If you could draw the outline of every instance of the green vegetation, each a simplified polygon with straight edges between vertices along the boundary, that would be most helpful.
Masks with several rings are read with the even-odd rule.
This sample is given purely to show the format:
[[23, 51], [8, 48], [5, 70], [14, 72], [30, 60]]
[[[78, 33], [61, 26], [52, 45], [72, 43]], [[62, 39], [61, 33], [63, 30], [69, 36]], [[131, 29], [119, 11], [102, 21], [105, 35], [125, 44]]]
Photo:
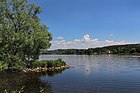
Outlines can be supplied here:
[[[23, 63], [21, 65], [17, 65], [16, 67], [16, 65], [12, 67], [12, 71], [18, 71], [25, 70], [29, 68], [34, 69], [39, 67], [40, 69], [43, 68], [53, 68], [57, 67], [66, 66], [66, 64], [62, 59], [59, 59], [55, 60], [45, 60], [39, 61], [37, 60], [33, 62], [32, 63], [30, 66], [30, 68], [27, 64]], [[8, 66], [9, 65], [3, 62], [0, 62], [0, 71], [9, 71]], [[11, 72], [11, 69], [10, 70]]]
[[129, 44], [125, 45], [118, 45], [103, 47], [99, 48], [95, 48], [83, 49], [60, 49], [56, 50], [44, 51], [41, 53], [48, 54], [61, 54], [59, 55], [64, 54], [72, 54], [81, 55], [85, 55], [100, 54], [140, 54], [140, 44]]
[[42, 67], [42, 68], [46, 67], [49, 68], [56, 67], [65, 66], [67, 64], [61, 59], [57, 59], [59, 60], [51, 60], [37, 61], [33, 62], [32, 67], [33, 68]]
[[121, 45], [109, 46], [101, 48], [93, 48], [95, 49], [92, 48], [88, 49], [88, 53], [91, 54], [140, 54], [140, 44], [129, 44], [125, 45]]
[[5, 62], [0, 62], [0, 71], [11, 71], [9, 70], [15, 71], [19, 71], [23, 69], [27, 68], [27, 64], [25, 62], [21, 62], [18, 64], [16, 64], [9, 69], [8, 64]]
[[0, 69], [8, 69], [23, 68], [24, 66], [31, 67], [31, 65], [34, 61], [38, 60], [40, 53], [41, 50], [43, 49], [47, 50], [51, 45], [50, 41], [52, 40], [52, 36], [50, 32], [48, 32], [48, 28], [44, 25], [40, 23], [40, 19], [38, 18], [38, 14], [42, 13], [40, 7], [35, 5], [36, 4], [30, 4], [29, 5], [28, 0], [0, 0]]
[[71, 54], [72, 55], [73, 54], [82, 55], [87, 54], [87, 50], [85, 49], [60, 49], [56, 50], [52, 50], [46, 51], [42, 51], [42, 54], [56, 54], [60, 55]]

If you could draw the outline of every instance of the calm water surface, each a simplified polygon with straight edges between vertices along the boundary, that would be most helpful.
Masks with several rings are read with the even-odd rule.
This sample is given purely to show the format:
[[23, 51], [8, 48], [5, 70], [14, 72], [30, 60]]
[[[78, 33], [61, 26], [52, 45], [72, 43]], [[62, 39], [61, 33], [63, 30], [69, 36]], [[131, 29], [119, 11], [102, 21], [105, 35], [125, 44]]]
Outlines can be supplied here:
[[[30, 76], [24, 75], [24, 77], [17, 77], [21, 75], [14, 75], [12, 79], [19, 82], [19, 85], [17, 86], [26, 86], [26, 92], [29, 93], [39, 93], [39, 91], [40, 87], [45, 89], [47, 92], [45, 93], [140, 93], [140, 56], [126, 55], [90, 55], [92, 56], [84, 55], [41, 55], [39, 60], [49, 60], [61, 58], [69, 65], [73, 67], [73, 68], [67, 70], [61, 71], [54, 73], [48, 72], [50, 73], [46, 73], [39, 75], [28, 75]], [[14, 88], [10, 86], [15, 83], [11, 79], [11, 74], [8, 79], [7, 78], [7, 76], [0, 76], [0, 83], [1, 85], [0, 90], [8, 88], [9, 89], [13, 89]], [[8, 80], [7, 81], [6, 83], [8, 84], [5, 84], [4, 80]], [[3, 83], [3, 88], [2, 86]]]

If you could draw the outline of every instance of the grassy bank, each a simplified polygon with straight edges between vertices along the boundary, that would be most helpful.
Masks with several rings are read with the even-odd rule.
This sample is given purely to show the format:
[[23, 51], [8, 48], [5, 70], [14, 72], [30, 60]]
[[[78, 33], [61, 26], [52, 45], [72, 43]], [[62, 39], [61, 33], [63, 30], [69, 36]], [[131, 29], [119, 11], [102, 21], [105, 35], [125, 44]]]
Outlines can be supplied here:
[[62, 69], [68, 69], [69, 67], [62, 59], [58, 59], [56, 60], [49, 60], [37, 61], [33, 62], [31, 68], [25, 68], [23, 71], [23, 72], [28, 73], [29, 73], [36, 72], [34, 73], [43, 72], [50, 71], [54, 71]]
[[32, 68], [43, 67], [41, 68], [48, 67], [46, 68], [58, 67], [66, 65], [66, 64], [62, 59], [59, 59], [55, 60], [49, 60], [37, 61], [33, 62], [32, 67]]
[[59, 69], [63, 69], [68, 68], [70, 67], [66, 64], [67, 63], [62, 60], [62, 59], [59, 59], [55, 60], [47, 60], [37, 61], [39, 60], [32, 62], [33, 63], [29, 66], [24, 62], [15, 66], [14, 67], [9, 69], [7, 64], [3, 62], [0, 62], [0, 70], [1, 72], [12, 71], [16, 71], [31, 72], [40, 72], [49, 71], [53, 71]]

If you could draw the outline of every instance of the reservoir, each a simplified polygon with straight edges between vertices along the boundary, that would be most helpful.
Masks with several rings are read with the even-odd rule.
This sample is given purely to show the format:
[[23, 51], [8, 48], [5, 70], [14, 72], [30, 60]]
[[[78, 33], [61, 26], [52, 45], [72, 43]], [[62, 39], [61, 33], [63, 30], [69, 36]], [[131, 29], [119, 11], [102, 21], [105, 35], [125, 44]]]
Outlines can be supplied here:
[[140, 56], [136, 55], [84, 55], [40, 55], [39, 61], [40, 60], [45, 60], [60, 59], [64, 60], [67, 64], [71, 66], [72, 68], [55, 72], [49, 72], [38, 74], [28, 75], [12, 74], [0, 75], [0, 93], [5, 89], [10, 90], [15, 90], [21, 88], [22, 86], [26, 87], [24, 89], [25, 93], [38, 93], [42, 90], [47, 91], [44, 93], [140, 93]]

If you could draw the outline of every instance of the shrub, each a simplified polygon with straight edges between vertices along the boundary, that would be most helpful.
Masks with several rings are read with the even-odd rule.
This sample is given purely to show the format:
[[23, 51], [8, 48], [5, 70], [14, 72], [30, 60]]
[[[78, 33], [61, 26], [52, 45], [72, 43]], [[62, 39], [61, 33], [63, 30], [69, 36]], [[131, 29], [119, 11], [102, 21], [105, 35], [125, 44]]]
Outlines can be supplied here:
[[6, 70], [8, 67], [6, 63], [2, 62], [0, 62], [0, 71]]
[[49, 60], [37, 61], [33, 62], [32, 67], [32, 68], [41, 67], [49, 67], [47, 68], [52, 67], [58, 67], [66, 65], [66, 64], [62, 59], [59, 59], [55, 60]]

